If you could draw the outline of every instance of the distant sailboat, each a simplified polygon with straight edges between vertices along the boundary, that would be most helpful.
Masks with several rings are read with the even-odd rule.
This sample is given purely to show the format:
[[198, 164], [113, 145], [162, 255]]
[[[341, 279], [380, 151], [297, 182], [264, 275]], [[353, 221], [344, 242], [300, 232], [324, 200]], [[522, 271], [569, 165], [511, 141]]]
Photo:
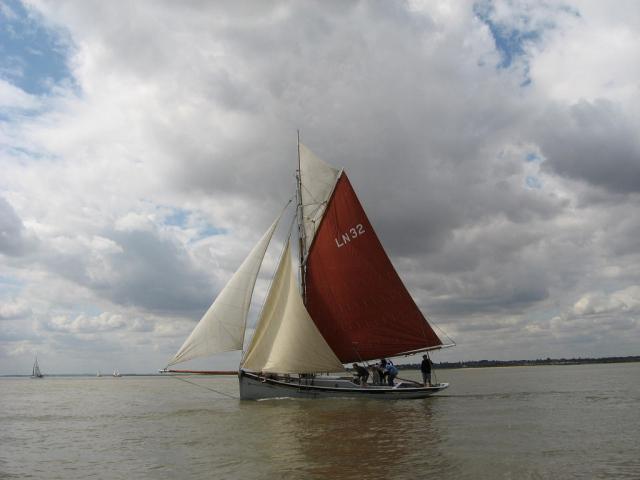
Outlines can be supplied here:
[[[444, 345], [422, 314], [393, 267], [344, 172], [327, 164], [299, 143], [298, 148], [297, 197], [297, 237], [299, 264], [293, 267], [291, 245], [287, 241], [252, 339], [242, 358], [239, 369], [240, 399], [257, 399], [290, 396], [310, 398], [339, 397], [405, 399], [426, 397], [448, 387], [447, 382], [427, 386], [410, 380], [392, 381], [387, 385], [360, 384], [350, 377], [320, 375], [324, 372], [341, 372], [347, 364], [418, 353], [454, 345]], [[246, 321], [256, 279], [266, 251], [280, 218], [279, 216], [253, 249], [163, 371], [182, 372], [167, 367], [193, 359], [232, 350], [243, 350]], [[302, 282], [297, 282], [296, 269]]]
[[96, 377], [100, 377], [102, 376], [100, 370], [98, 370], [96, 376]]
[[32, 371], [32, 378], [43, 378], [43, 375], [40, 370], [37, 358], [37, 356], [36, 354], [35, 360]]
[[121, 377], [121, 375], [118, 370], [119, 369], [114, 369], [113, 373], [113, 377]]

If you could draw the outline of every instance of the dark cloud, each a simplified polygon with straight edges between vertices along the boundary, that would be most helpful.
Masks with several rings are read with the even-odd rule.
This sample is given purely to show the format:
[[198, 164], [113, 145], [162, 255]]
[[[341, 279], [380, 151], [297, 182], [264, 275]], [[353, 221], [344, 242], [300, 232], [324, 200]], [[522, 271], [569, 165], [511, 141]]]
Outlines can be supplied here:
[[538, 138], [541, 149], [546, 158], [543, 167], [564, 176], [585, 181], [614, 193], [640, 193], [640, 138], [637, 125], [627, 117], [619, 106], [608, 100], [600, 99], [592, 102], [583, 100], [566, 108], [558, 107], [546, 111], [540, 121]]
[[97, 285], [96, 290], [116, 303], [123, 305], [133, 305], [154, 311], [193, 313], [205, 309], [212, 297], [211, 287], [204, 273], [196, 268], [183, 248], [170, 239], [162, 238], [151, 232], [141, 231], [114, 232], [109, 236], [122, 247], [122, 252], [113, 254], [111, 267], [115, 275], [107, 285]]
[[21, 256], [33, 248], [34, 244], [33, 239], [28, 236], [22, 221], [13, 208], [5, 199], [0, 196], [0, 253], [9, 256]]
[[153, 227], [148, 230], [108, 230], [89, 241], [82, 237], [66, 237], [63, 242], [53, 240], [51, 248], [41, 250], [36, 261], [52, 275], [59, 276], [93, 292], [97, 296], [122, 307], [134, 307], [151, 312], [169, 314], [179, 313], [193, 317], [205, 311], [214, 293], [210, 278], [199, 268], [183, 245], [168, 233], [162, 233]]

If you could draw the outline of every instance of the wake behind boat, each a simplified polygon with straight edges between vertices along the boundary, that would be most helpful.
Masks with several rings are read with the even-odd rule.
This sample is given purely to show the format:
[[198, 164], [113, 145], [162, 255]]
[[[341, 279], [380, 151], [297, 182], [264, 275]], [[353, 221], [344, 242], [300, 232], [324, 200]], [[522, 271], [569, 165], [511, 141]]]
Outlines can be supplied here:
[[[348, 377], [328, 376], [323, 372], [344, 372], [344, 364], [412, 354], [453, 346], [443, 344], [415, 303], [392, 265], [362, 207], [344, 171], [331, 167], [298, 142], [298, 160], [296, 200], [298, 266], [294, 268], [289, 234], [253, 336], [242, 358], [239, 369], [240, 399], [290, 397], [424, 398], [448, 387], [446, 383], [426, 386], [409, 380], [398, 380], [386, 385], [361, 384]], [[243, 349], [247, 316], [255, 283], [268, 246], [283, 213], [273, 223], [221, 292], [166, 368], [190, 360], [223, 352]]]

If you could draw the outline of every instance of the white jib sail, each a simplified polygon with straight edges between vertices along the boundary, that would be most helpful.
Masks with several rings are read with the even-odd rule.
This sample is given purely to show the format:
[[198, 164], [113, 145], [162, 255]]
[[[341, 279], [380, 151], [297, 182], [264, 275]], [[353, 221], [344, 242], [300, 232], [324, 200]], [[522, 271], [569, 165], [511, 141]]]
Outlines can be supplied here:
[[306, 255], [321, 221], [330, 196], [335, 186], [337, 180], [340, 174], [340, 170], [333, 168], [325, 162], [314, 155], [307, 147], [300, 143], [299, 147], [300, 155], [300, 164], [302, 211], [306, 241]]
[[292, 265], [290, 248], [288, 240], [286, 247], [261, 314], [256, 331], [242, 363], [241, 367], [247, 370], [257, 372], [294, 373], [340, 372], [344, 368], [319, 331], [307, 311], [300, 295]]
[[168, 366], [194, 359], [228, 351], [241, 350], [243, 346], [246, 321], [255, 284], [266, 250], [280, 219], [280, 215], [256, 244], [242, 264], [223, 289], [176, 354], [169, 362]]

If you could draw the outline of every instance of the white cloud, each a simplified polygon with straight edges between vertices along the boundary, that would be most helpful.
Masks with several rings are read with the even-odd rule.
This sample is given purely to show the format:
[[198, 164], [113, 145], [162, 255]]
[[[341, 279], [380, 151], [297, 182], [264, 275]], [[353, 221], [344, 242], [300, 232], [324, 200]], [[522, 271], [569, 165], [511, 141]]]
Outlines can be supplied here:
[[29, 110], [35, 109], [40, 106], [40, 102], [38, 98], [25, 92], [21, 89], [1, 78], [0, 79], [0, 109], [6, 109]]
[[[617, 354], [618, 332], [633, 328], [640, 266], [638, 208], [638, 61], [637, 4], [621, 3], [615, 10], [599, 2], [482, 4], [491, 11], [483, 20], [472, 2], [346, 3], [206, 3], [138, 2], [128, 6], [124, 23], [120, 4], [36, 1], [29, 4], [74, 43], [67, 60], [74, 82], [58, 85], [47, 95], [34, 97], [0, 80], [0, 103], [12, 111], [35, 110], [1, 119], [0, 264], [11, 278], [2, 297], [13, 305], [31, 305], [21, 321], [12, 313], [3, 351], [28, 353], [23, 346], [59, 345], [78, 359], [90, 349], [122, 356], [122, 345], [138, 345], [130, 365], [149, 365], [169, 356], [294, 190], [295, 129], [319, 156], [346, 169], [379, 235], [421, 307], [455, 337], [460, 347], [442, 355], [465, 358], [492, 357]], [[513, 65], [498, 68], [508, 47], [498, 44], [488, 19], [509, 31], [532, 32], [513, 48]], [[610, 329], [598, 329], [594, 317], [611, 316]], [[256, 289], [261, 296], [266, 288], [264, 278]]]
[[0, 301], [0, 320], [17, 319], [27, 317], [31, 312], [30, 308], [25, 301], [19, 299], [17, 300]]
[[153, 230], [154, 224], [148, 216], [134, 212], [130, 212], [115, 220], [115, 229], [119, 231], [148, 231]]
[[634, 313], [636, 314], [640, 313], [640, 286], [635, 285], [609, 294], [601, 293], [589, 293], [584, 295], [575, 303], [571, 312], [575, 317], [579, 316], [600, 315], [605, 314], [610, 315]]
[[127, 327], [127, 323], [122, 315], [104, 312], [99, 315], [94, 317], [90, 317], [84, 314], [79, 315], [73, 319], [66, 316], [54, 316], [47, 324], [47, 328], [55, 331], [73, 333], [92, 333], [110, 331], [123, 329]]
[[614, 9], [601, 2], [577, 2], [576, 9], [580, 14], [561, 17], [562, 21], [551, 35], [550, 41], [536, 54], [532, 64], [531, 73], [535, 83], [551, 99], [571, 104], [581, 100], [592, 101], [604, 98], [617, 101], [624, 107], [629, 98], [637, 99], [639, 94], [636, 83], [633, 79], [640, 75], [640, 66], [634, 60], [637, 56], [640, 43], [640, 34], [635, 26], [640, 19], [640, 10], [636, 2], [619, 2]]

